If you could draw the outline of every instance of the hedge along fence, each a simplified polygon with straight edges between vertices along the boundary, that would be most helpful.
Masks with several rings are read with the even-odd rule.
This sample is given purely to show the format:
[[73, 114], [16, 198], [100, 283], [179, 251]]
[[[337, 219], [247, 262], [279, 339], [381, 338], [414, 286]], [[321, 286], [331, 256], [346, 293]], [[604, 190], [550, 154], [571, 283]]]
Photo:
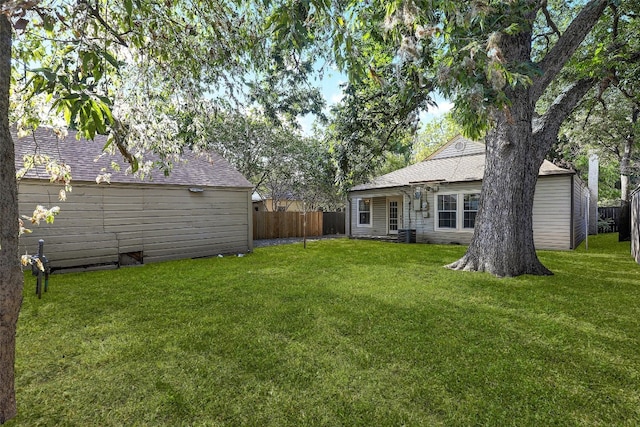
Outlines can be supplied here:
[[[304, 212], [253, 212], [253, 236], [254, 240], [263, 239], [267, 239], [297, 237], [303, 237], [305, 234], [304, 226], [305, 216]], [[323, 235], [323, 212], [315, 211], [306, 213], [306, 236], [311, 237]]]

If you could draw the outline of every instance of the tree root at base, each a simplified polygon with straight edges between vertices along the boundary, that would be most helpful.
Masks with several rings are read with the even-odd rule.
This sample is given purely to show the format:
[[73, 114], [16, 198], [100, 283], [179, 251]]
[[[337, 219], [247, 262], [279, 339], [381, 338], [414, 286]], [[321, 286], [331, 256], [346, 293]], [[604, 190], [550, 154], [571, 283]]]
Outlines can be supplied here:
[[497, 266], [487, 262], [482, 262], [476, 257], [467, 254], [458, 260], [443, 267], [453, 270], [460, 271], [487, 272], [497, 277], [513, 277], [525, 274], [541, 276], [549, 276], [554, 274], [536, 259], [528, 265], [508, 266]]

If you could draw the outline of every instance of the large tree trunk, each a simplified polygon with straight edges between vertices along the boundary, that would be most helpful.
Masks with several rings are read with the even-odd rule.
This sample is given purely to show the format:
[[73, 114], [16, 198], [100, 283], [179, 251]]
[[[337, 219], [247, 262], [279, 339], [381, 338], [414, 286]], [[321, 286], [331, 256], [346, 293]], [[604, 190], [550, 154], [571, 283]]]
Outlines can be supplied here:
[[17, 411], [14, 384], [14, 368], [16, 327], [22, 299], [23, 276], [20, 268], [18, 244], [18, 210], [16, 174], [14, 160], [14, 147], [9, 128], [9, 92], [11, 65], [11, 44], [12, 36], [10, 24], [4, 14], [0, 14], [0, 192], [1, 196], [0, 201], [0, 424], [14, 417]]
[[[454, 269], [488, 272], [501, 277], [525, 274], [544, 275], [553, 274], [537, 259], [533, 237], [533, 202], [539, 170], [546, 153], [556, 139], [560, 125], [594, 83], [591, 79], [582, 79], [560, 94], [542, 117], [534, 117], [536, 102], [559, 73], [600, 17], [608, 2], [604, 0], [592, 0], [587, 3], [558, 40], [554, 46], [537, 65], [542, 73], [533, 79], [530, 87], [505, 88], [504, 92], [509, 102], [502, 110], [493, 112], [493, 127], [486, 137], [486, 154], [484, 178], [473, 238], [465, 255], [447, 267]], [[496, 44], [506, 65], [531, 63], [532, 27], [541, 2], [529, 1], [530, 11], [523, 20], [531, 25], [519, 24], [523, 31], [513, 35], [501, 34]]]
[[523, 93], [518, 101], [514, 102], [508, 113], [500, 112], [496, 115], [495, 128], [486, 135], [486, 154], [485, 169], [479, 206], [473, 238], [464, 257], [448, 266], [448, 268], [477, 271], [485, 271], [501, 277], [528, 274], [544, 275], [552, 273], [538, 261], [534, 246], [532, 218], [534, 193], [539, 169], [543, 159], [533, 137], [532, 125], [533, 105], [526, 102], [527, 96]]
[[[537, 257], [534, 244], [532, 219], [534, 194], [539, 170], [545, 152], [540, 141], [534, 141], [533, 123], [536, 99], [532, 94], [533, 88], [521, 87], [506, 88], [505, 93], [512, 104], [493, 112], [493, 127], [485, 137], [486, 149], [485, 168], [479, 205], [473, 237], [464, 257], [448, 266], [448, 268], [477, 271], [485, 271], [500, 277], [527, 274], [543, 275], [552, 273], [543, 266]], [[525, 63], [531, 59], [531, 32], [523, 31], [510, 36], [504, 35], [500, 36], [499, 48], [507, 63]], [[532, 22], [535, 17], [534, 11], [528, 17]]]

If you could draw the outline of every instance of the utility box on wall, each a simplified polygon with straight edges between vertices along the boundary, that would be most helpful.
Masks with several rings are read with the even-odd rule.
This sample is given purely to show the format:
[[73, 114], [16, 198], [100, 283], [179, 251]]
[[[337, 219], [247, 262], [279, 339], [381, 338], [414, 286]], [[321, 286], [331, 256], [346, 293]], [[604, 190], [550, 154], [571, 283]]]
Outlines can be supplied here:
[[415, 187], [413, 193], [413, 198], [412, 202], [413, 210], [417, 212], [422, 212], [425, 217], [429, 217], [429, 211], [428, 192], [433, 190], [429, 187]]
[[415, 211], [421, 211], [422, 209], [423, 201], [423, 189], [419, 187], [414, 188], [413, 200], [412, 204], [413, 206]]

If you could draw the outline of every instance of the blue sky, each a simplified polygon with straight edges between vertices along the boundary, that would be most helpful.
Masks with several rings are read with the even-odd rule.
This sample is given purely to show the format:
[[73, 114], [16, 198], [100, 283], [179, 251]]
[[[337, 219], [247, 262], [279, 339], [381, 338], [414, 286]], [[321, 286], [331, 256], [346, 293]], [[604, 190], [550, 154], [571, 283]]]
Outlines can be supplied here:
[[[334, 70], [325, 73], [323, 79], [318, 81], [321, 91], [326, 101], [327, 107], [327, 112], [331, 105], [338, 103], [342, 99], [343, 95], [340, 85], [347, 82], [347, 76]], [[453, 107], [452, 103], [442, 97], [436, 96], [437, 108], [430, 108], [428, 112], [420, 114], [421, 124], [427, 123], [435, 118], [439, 117], [447, 112]], [[299, 121], [305, 134], [310, 135], [312, 126], [315, 119], [315, 115], [309, 114], [298, 120]]]

